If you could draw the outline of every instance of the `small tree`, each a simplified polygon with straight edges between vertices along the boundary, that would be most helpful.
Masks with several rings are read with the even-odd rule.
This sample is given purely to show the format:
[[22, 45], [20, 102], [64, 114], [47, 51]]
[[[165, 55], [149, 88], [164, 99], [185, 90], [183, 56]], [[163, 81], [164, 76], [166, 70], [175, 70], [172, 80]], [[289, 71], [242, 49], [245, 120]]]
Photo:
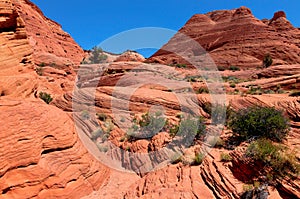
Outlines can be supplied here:
[[286, 136], [289, 130], [289, 126], [288, 121], [283, 115], [281, 111], [275, 109], [275, 108], [266, 107], [262, 107], [256, 106], [258, 107], [250, 107], [246, 109], [241, 110], [232, 114], [228, 123], [228, 125], [234, 132], [238, 134], [243, 138], [259, 137], [266, 138], [270, 139], [274, 141], [282, 141]]
[[273, 61], [271, 56], [269, 55], [271, 54], [268, 54], [264, 56], [263, 61], [263, 66], [266, 68], [272, 65]]
[[103, 54], [103, 50], [100, 48], [96, 46], [94, 47], [93, 47], [91, 51], [91, 55], [89, 59], [90, 59], [90, 63], [94, 64], [101, 63], [102, 61], [107, 59], [107, 55]]

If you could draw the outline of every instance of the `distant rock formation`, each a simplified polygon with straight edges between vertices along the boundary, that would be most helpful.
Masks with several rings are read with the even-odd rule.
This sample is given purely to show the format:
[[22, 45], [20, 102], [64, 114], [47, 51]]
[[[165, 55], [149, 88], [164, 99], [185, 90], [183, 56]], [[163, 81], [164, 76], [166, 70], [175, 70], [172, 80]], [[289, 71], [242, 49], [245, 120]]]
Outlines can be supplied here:
[[[271, 20], [259, 20], [253, 16], [251, 10], [245, 7], [241, 7], [233, 10], [212, 11], [206, 14], [197, 14], [192, 17], [167, 44], [148, 59], [149, 62], [156, 62], [166, 64], [188, 63], [187, 61], [171, 52], [167, 52], [162, 49], [171, 49], [176, 46], [181, 42], [178, 38], [180, 33], [187, 35], [196, 41], [210, 54], [217, 66], [229, 67], [231, 65], [248, 68], [261, 66], [263, 58], [266, 54], [270, 54], [273, 59], [273, 65], [288, 64], [293, 64], [300, 63], [300, 30], [293, 27], [291, 23], [286, 19], [286, 14], [282, 11], [276, 12]], [[178, 50], [183, 52], [187, 49], [180, 49]]]

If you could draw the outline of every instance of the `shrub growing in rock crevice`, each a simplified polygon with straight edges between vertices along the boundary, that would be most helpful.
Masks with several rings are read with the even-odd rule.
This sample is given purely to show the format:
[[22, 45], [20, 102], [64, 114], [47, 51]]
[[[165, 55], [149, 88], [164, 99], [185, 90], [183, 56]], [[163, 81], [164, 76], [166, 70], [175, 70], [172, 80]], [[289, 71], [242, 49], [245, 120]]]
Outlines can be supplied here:
[[[278, 144], [274, 143], [267, 139], [260, 139], [255, 141], [250, 144], [247, 150], [246, 155], [253, 158], [254, 160], [262, 162], [266, 169], [261, 172], [267, 172], [269, 179], [271, 181], [275, 180], [281, 177], [295, 177], [299, 176], [300, 170], [300, 165], [294, 152], [289, 151], [285, 146]], [[272, 171], [267, 171], [269, 167]]]
[[271, 56], [269, 55], [271, 54], [266, 54], [263, 59], [263, 66], [266, 68], [272, 65], [273, 61]]
[[259, 137], [266, 138], [270, 139], [274, 141], [281, 141], [287, 136], [289, 129], [289, 125], [288, 120], [284, 117], [282, 112], [274, 108], [266, 107], [262, 107], [256, 106], [254, 107], [250, 107], [233, 113], [229, 120], [228, 125], [232, 130], [243, 138], [248, 139], [252, 137]]
[[45, 92], [40, 92], [39, 94], [39, 98], [43, 100], [45, 103], [49, 104], [53, 99], [50, 94], [49, 94]]

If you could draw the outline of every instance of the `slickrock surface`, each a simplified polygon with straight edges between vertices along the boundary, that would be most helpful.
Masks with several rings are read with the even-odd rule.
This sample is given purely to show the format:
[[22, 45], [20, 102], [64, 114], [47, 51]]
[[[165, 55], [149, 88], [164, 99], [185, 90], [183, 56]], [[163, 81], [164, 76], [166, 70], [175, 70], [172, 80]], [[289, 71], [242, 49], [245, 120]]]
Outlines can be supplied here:
[[[231, 65], [243, 67], [257, 67], [262, 65], [262, 61], [264, 56], [269, 53], [273, 59], [274, 65], [279, 64], [293, 64], [300, 63], [300, 45], [299, 41], [300, 37], [300, 30], [296, 28], [288, 21], [284, 12], [279, 12], [275, 13], [273, 18], [269, 20], [260, 20], [254, 17], [250, 9], [243, 7], [233, 10], [212, 11], [206, 14], [196, 14], [187, 22], [171, 40], [151, 57], [148, 61], [153, 62], [157, 62], [166, 64], [187, 63], [183, 59], [175, 55], [171, 52], [164, 51], [164, 49], [172, 49], [173, 46], [181, 46], [177, 43], [185, 43], [180, 38], [179, 34], [185, 34], [199, 43], [210, 55], [218, 66], [230, 67]], [[181, 49], [182, 53], [188, 49]]]
[[1, 0], [0, 3], [0, 61], [1, 65], [0, 66], [1, 74], [10, 75], [14, 75], [24, 70], [25, 64], [29, 64], [32, 60], [31, 61], [31, 57], [33, 50], [29, 44], [29, 42], [25, 27], [25, 23], [18, 13], [16, 8], [11, 1]]
[[[45, 17], [39, 9], [29, 1], [21, 0], [13, 3], [9, 0], [0, 0], [0, 165], [0, 199], [13, 198], [101, 198], [105, 199], [120, 198], [132, 199], [137, 198], [222, 198], [240, 198], [249, 175], [261, 168], [252, 168], [243, 156], [247, 143], [237, 146], [231, 145], [211, 149], [200, 166], [193, 166], [182, 163], [175, 163], [154, 171], [141, 173], [148, 165], [140, 165], [141, 159], [133, 160], [115, 150], [96, 145], [85, 145], [79, 137], [84, 133], [86, 139], [92, 136], [94, 128], [101, 126], [106, 130], [111, 128], [106, 138], [117, 148], [136, 153], [144, 153], [161, 149], [173, 139], [168, 132], [161, 132], [151, 138], [131, 141], [125, 137], [126, 129], [132, 126], [133, 118], [140, 117], [155, 105], [164, 108], [164, 113], [172, 124], [179, 121], [178, 115], [183, 107], [196, 114], [205, 116], [207, 125], [211, 124], [204, 105], [213, 99], [208, 93], [199, 90], [206, 87], [205, 77], [201, 76], [207, 72], [159, 64], [145, 64], [142, 56], [132, 52], [117, 55], [105, 53], [109, 57], [104, 64], [79, 65], [85, 55], [82, 50], [67, 33], [63, 32], [60, 25]], [[299, 30], [292, 27], [285, 17], [285, 13], [278, 11], [271, 20], [256, 20], [249, 9], [243, 7], [233, 11], [217, 11], [202, 15], [195, 15], [180, 32], [187, 33], [197, 40], [211, 53], [218, 65], [238, 65], [248, 69], [261, 63], [262, 56], [269, 52], [274, 58], [275, 64], [282, 64], [263, 69], [217, 72], [226, 82], [222, 85], [227, 93], [225, 100], [236, 110], [253, 105], [264, 105], [283, 109], [285, 114], [291, 119], [291, 131], [284, 145], [299, 152], [300, 140], [300, 112], [299, 97], [289, 97], [290, 89], [300, 89], [298, 45]], [[300, 198], [299, 178], [292, 181], [283, 180], [275, 187], [267, 186], [268, 198]], [[150, 59], [167, 64], [174, 64], [172, 55], [160, 51]], [[38, 97], [41, 91], [51, 94], [53, 101], [48, 105]], [[106, 154], [114, 164], [106, 165], [104, 161], [98, 161], [98, 154]], [[233, 159], [227, 163], [221, 162], [220, 153], [229, 153]], [[81, 103], [83, 107], [72, 115], [73, 102]], [[186, 152], [193, 153], [199, 149], [199, 141]], [[225, 129], [221, 134], [222, 139], [227, 138], [231, 132]], [[125, 168], [133, 169], [137, 173], [125, 173], [121, 171]], [[251, 93], [254, 87], [258, 89], [260, 93]], [[174, 45], [174, 37], [168, 45]], [[90, 106], [95, 106], [95, 110], [91, 110]], [[95, 152], [94, 157], [88, 152]], [[123, 160], [120, 164], [113, 162]], [[101, 121], [99, 115], [103, 113]]]
[[0, 198], [30, 198], [34, 197], [43, 198], [78, 198], [100, 188], [101, 184], [106, 180], [110, 173], [109, 169], [97, 162], [86, 150], [82, 145], [74, 129], [74, 125], [68, 114], [53, 106], [46, 105], [36, 102], [0, 101], [0, 114], [1, 118], [0, 125], [0, 137], [1, 141], [0, 160]]

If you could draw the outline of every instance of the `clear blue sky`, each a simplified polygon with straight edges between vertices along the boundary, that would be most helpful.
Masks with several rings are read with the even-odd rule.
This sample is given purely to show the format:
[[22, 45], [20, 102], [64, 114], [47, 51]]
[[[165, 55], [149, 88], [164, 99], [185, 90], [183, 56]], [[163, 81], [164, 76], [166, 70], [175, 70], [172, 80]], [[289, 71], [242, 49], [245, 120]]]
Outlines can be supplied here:
[[86, 0], [88, 1], [76, 0], [71, 1], [63, 0], [53, 0], [49, 1], [41, 0], [31, 0], [41, 8], [45, 15], [61, 24], [64, 30], [71, 34], [77, 43], [85, 49], [89, 49], [110, 37], [120, 32], [135, 28], [146, 27], [158, 27], [176, 30], [180, 29], [192, 15], [199, 13], [205, 13], [213, 10], [226, 9], [231, 9], [239, 7], [243, 5], [250, 8], [255, 16], [260, 19], [265, 18], [272, 18], [274, 12], [280, 10], [285, 11], [288, 18], [295, 27], [300, 27], [300, 0], [104, 0]]

